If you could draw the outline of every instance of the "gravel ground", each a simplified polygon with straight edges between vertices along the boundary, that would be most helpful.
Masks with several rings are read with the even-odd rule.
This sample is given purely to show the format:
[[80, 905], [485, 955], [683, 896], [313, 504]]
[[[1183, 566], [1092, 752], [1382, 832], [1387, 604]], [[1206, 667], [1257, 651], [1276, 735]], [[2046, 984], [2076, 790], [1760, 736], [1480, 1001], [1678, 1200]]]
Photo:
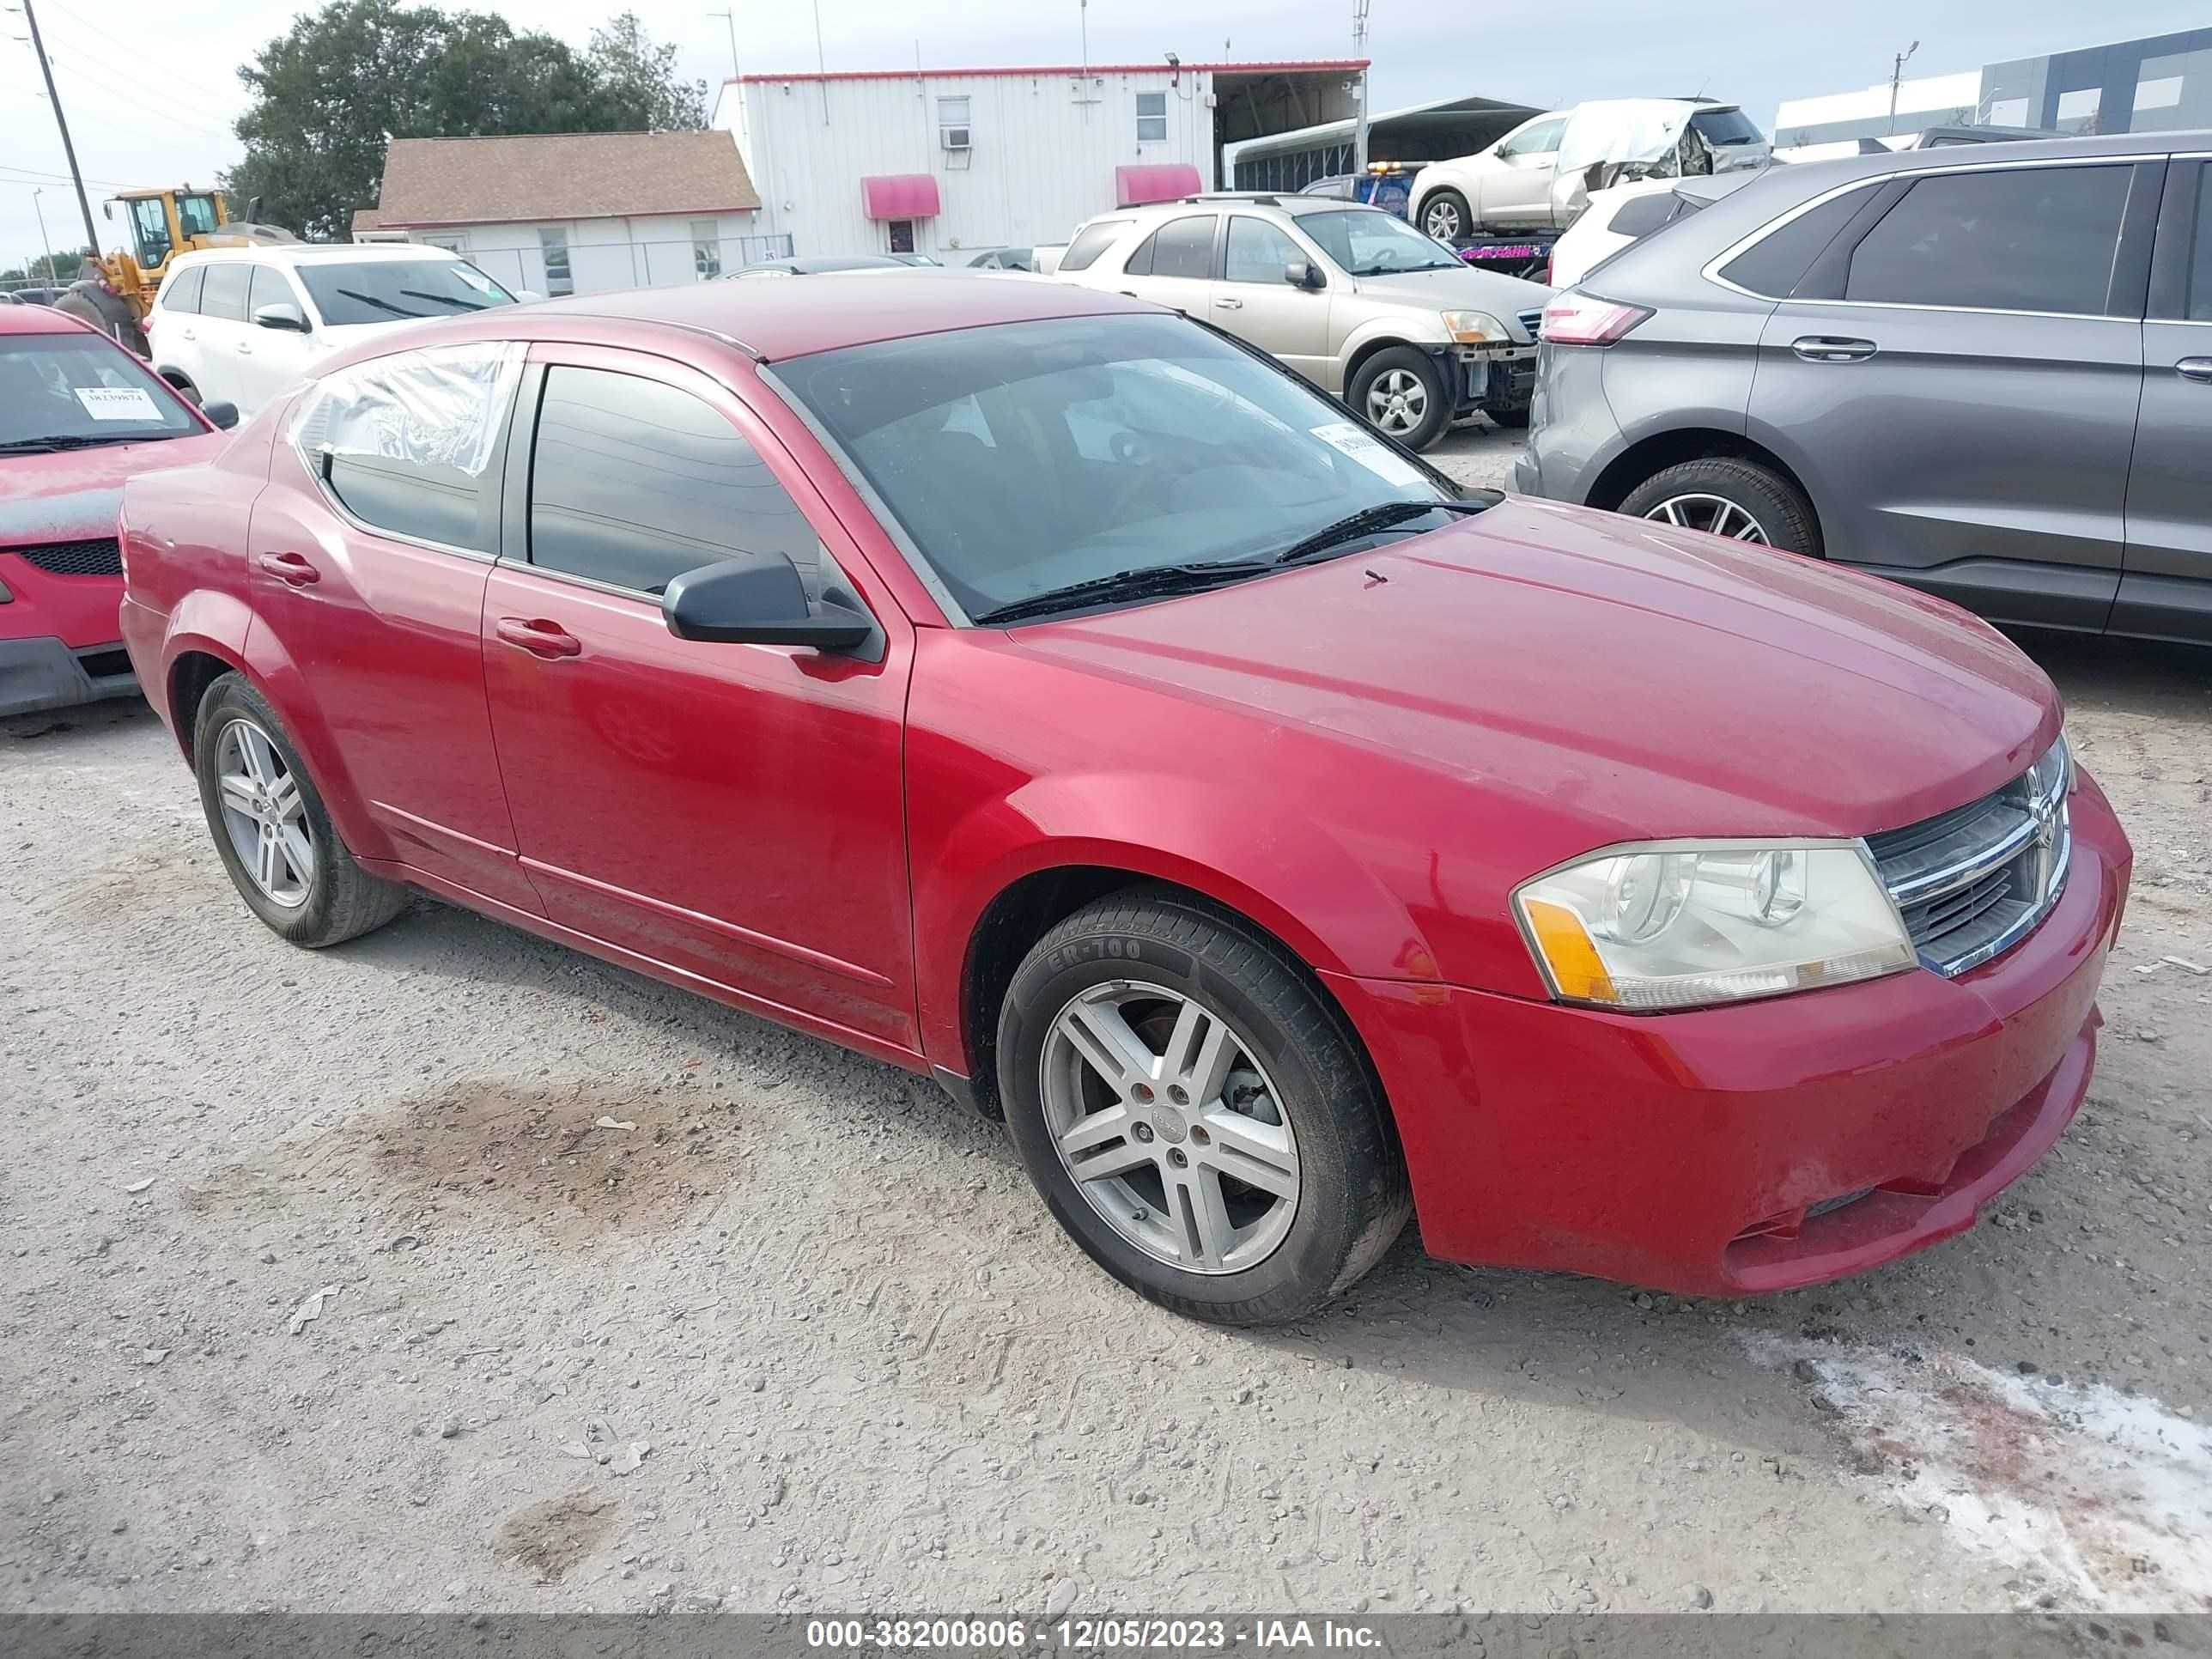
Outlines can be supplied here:
[[[2139, 870], [2092, 1103], [2069, 1138], [1972, 1234], [1865, 1279], [1747, 1304], [1689, 1303], [1566, 1277], [1462, 1270], [1424, 1260], [1412, 1235], [1340, 1309], [1299, 1329], [1233, 1334], [1176, 1321], [1115, 1287], [1065, 1243], [1033, 1200], [1002, 1137], [921, 1081], [427, 901], [371, 939], [321, 955], [289, 950], [252, 921], [225, 882], [174, 749], [143, 708], [118, 706], [0, 725], [0, 1081], [16, 1147], [0, 1170], [0, 1234], [11, 1255], [0, 1344], [0, 1606], [9, 1609], [870, 1607], [918, 1609], [1929, 1608], [2212, 1607], [2212, 1371], [2205, 1261], [2212, 1220], [2212, 658], [2084, 641], [2037, 648], [2072, 703], [2072, 733], [2136, 837]], [[1510, 438], [1455, 437], [1443, 458], [1469, 477], [1502, 477]]]

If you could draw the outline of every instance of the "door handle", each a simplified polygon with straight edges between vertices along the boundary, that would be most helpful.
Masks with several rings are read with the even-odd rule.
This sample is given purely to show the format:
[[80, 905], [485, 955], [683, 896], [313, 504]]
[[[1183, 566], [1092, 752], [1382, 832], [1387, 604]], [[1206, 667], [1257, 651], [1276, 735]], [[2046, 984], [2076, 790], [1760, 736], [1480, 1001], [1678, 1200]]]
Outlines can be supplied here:
[[550, 620], [502, 617], [495, 623], [495, 632], [498, 640], [549, 660], [580, 655], [581, 648], [580, 641]]
[[304, 586], [319, 581], [319, 571], [301, 554], [287, 551], [258, 555], [257, 562], [263, 570], [293, 586]]
[[188, 341], [195, 341], [197, 337], [196, 331], [186, 329], [182, 331], [182, 337]]
[[240, 341], [235, 343], [235, 350], [240, 354], [250, 355], [252, 349], [251, 343], [246, 341]]
[[1236, 309], [1242, 308], [1243, 302], [1241, 299], [1234, 297], [1221, 297], [1215, 300], [1214, 303], [1218, 308]]
[[1792, 352], [1802, 360], [1812, 362], [1849, 362], [1866, 360], [1876, 354], [1876, 343], [1863, 339], [1832, 337], [1804, 337], [1792, 342]]
[[2212, 382], [2212, 357], [2196, 356], [2181, 359], [2174, 364], [2175, 371], [2184, 378], [2200, 382]]

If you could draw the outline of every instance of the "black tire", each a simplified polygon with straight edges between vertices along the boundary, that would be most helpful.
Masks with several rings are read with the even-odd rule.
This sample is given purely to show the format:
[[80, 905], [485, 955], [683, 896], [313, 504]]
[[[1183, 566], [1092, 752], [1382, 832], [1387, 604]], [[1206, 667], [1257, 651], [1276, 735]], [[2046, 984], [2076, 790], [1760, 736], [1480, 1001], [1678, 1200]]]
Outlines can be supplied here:
[[[1423, 200], [1419, 211], [1413, 217], [1413, 222], [1425, 234], [1445, 241], [1474, 234], [1474, 218], [1468, 201], [1461, 191], [1447, 188], [1436, 191]], [[1449, 220], [1450, 228], [1441, 228]]]
[[1425, 450], [1437, 441], [1448, 431], [1453, 415], [1451, 397], [1439, 369], [1428, 354], [1410, 346], [1393, 346], [1379, 350], [1363, 361], [1352, 377], [1346, 399], [1369, 425], [1382, 431], [1382, 424], [1369, 410], [1367, 399], [1376, 381], [1393, 370], [1408, 371], [1419, 377], [1426, 396], [1425, 413], [1419, 422], [1404, 433], [1384, 433], [1387, 436], [1414, 451]]
[[[396, 916], [409, 902], [406, 889], [362, 872], [338, 837], [316, 786], [279, 719], [263, 695], [241, 675], [231, 672], [213, 681], [201, 702], [195, 720], [191, 754], [211, 837], [232, 880], [249, 908], [279, 937], [307, 949], [331, 946], [374, 930]], [[263, 893], [242, 863], [227, 828], [220, 803], [218, 749], [224, 727], [239, 718], [249, 720], [264, 734], [300, 791], [304, 823], [314, 853], [315, 868], [301, 903], [283, 906]]]
[[1668, 466], [1632, 490], [1616, 510], [1631, 516], [1647, 517], [1666, 501], [1685, 495], [1709, 495], [1731, 502], [1759, 524], [1768, 546], [1814, 558], [1825, 556], [1823, 540], [1812, 503], [1792, 482], [1764, 465], [1729, 457], [1710, 457]]
[[1524, 403], [1517, 405], [1495, 408], [1485, 404], [1481, 411], [1494, 425], [1505, 429], [1526, 429], [1531, 422], [1532, 404]]
[[[1143, 886], [1115, 894], [1067, 917], [1038, 942], [1016, 972], [1000, 1014], [1000, 1085], [1010, 1133], [1030, 1176], [1058, 1223], [1106, 1272], [1151, 1300], [1179, 1314], [1226, 1325], [1259, 1325], [1296, 1320], [1318, 1309], [1368, 1272], [1401, 1232], [1412, 1208], [1406, 1173], [1377, 1081], [1339, 1013], [1283, 948], [1227, 915], [1170, 890]], [[1288, 1229], [1271, 1252], [1242, 1271], [1206, 1273], [1178, 1267], [1132, 1243], [1097, 1211], [1062, 1162], [1048, 1127], [1042, 1077], [1047, 1040], [1059, 1015], [1082, 990], [1130, 979], [1158, 985], [1218, 1012], [1273, 1085], [1296, 1141], [1299, 1186]]]

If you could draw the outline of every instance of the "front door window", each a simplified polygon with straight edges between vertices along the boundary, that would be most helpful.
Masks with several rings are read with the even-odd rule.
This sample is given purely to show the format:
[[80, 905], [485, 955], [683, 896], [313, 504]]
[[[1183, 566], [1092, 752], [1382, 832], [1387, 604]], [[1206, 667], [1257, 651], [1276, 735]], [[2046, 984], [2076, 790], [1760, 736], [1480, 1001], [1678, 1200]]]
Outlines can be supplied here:
[[142, 268], [149, 269], [160, 265], [173, 247], [165, 205], [158, 197], [132, 201], [131, 207], [137, 261]]

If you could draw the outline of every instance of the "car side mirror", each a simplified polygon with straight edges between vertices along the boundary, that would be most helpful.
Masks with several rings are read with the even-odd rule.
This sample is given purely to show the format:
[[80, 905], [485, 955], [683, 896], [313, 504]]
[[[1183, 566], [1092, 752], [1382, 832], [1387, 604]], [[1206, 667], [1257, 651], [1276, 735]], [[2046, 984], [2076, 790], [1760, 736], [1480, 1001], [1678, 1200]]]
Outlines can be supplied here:
[[1284, 270], [1284, 281], [1294, 286], [1309, 290], [1322, 289], [1326, 284], [1326, 280], [1322, 272], [1309, 261], [1298, 260], [1286, 263]]
[[289, 301], [277, 301], [258, 307], [252, 313], [252, 320], [257, 325], [265, 328], [305, 333], [311, 331], [310, 325], [297, 305]]
[[209, 422], [219, 429], [228, 430], [236, 427], [240, 419], [240, 412], [234, 403], [226, 400], [201, 404], [201, 412]]
[[826, 652], [849, 652], [864, 645], [874, 635], [874, 622], [864, 613], [828, 602], [810, 605], [795, 565], [787, 554], [745, 554], [681, 574], [667, 584], [661, 608], [670, 633], [681, 639], [708, 642], [799, 645]]

